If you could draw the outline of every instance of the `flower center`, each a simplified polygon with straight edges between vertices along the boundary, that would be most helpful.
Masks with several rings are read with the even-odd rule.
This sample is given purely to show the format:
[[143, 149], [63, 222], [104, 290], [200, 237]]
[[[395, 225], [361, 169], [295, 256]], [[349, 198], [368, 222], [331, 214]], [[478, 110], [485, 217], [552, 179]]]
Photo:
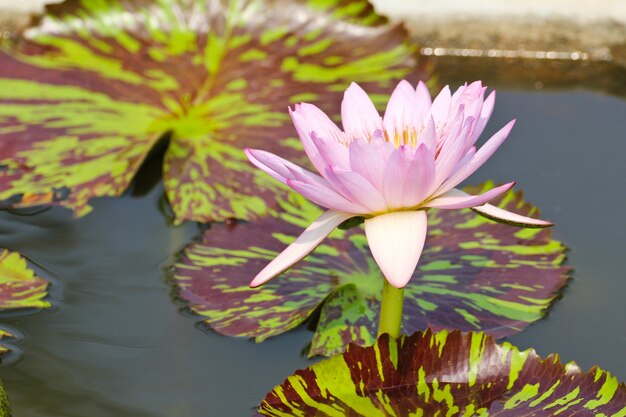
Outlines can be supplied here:
[[413, 128], [407, 128], [400, 131], [395, 131], [391, 133], [385, 129], [384, 134], [385, 140], [388, 142], [392, 142], [396, 148], [398, 148], [403, 145], [409, 145], [413, 147], [417, 146], [419, 136], [417, 131]]

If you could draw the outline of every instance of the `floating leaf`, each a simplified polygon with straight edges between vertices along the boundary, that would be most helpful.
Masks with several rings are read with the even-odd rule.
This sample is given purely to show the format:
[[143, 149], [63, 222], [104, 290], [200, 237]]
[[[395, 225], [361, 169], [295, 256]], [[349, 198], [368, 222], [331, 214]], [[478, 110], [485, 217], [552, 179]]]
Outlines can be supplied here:
[[385, 334], [371, 347], [349, 346], [346, 352], [298, 371], [266, 396], [259, 411], [262, 415], [275, 417], [298, 416], [335, 417], [382, 417], [443, 416], [519, 417], [523, 416], [546, 417], [594, 417], [626, 416], [626, 386], [604, 370], [593, 368], [584, 374], [575, 363], [561, 364], [557, 355], [553, 354], [543, 361], [532, 349], [522, 352], [508, 343], [496, 344], [493, 338], [482, 333], [441, 332], [435, 333], [429, 330], [394, 340]]
[[62, 205], [82, 216], [90, 210], [88, 200], [100, 196], [116, 196], [123, 193], [151, 149], [166, 134], [172, 133], [163, 168], [166, 193], [178, 222], [187, 219], [206, 221], [233, 217], [247, 219], [275, 205], [275, 194], [283, 188], [246, 161], [244, 147], [262, 148], [292, 159], [303, 153], [287, 113], [288, 104], [310, 100], [337, 115], [342, 91], [350, 81], [361, 82], [368, 91], [387, 93], [394, 80], [410, 75], [418, 77], [404, 28], [387, 25], [366, 0], [154, 0], [70, 0], [63, 4], [50, 7], [39, 25], [26, 31], [22, 39], [0, 53], [0, 207], [18, 207], [46, 204]]
[[50, 307], [50, 302], [43, 300], [47, 293], [48, 282], [37, 276], [33, 270], [28, 266], [27, 260], [18, 253], [9, 251], [5, 249], [0, 252], [0, 310], [27, 308], [45, 308]]
[[[308, 355], [329, 355], [341, 352], [351, 341], [365, 346], [375, 341], [383, 277], [370, 254], [362, 229], [336, 230], [310, 255], [289, 271], [259, 288], [252, 289], [247, 286], [255, 275], [321, 213], [321, 209], [292, 193], [287, 200], [279, 201], [283, 210], [252, 224], [215, 224], [203, 234], [201, 241], [191, 244], [184, 252], [172, 273], [179, 289], [180, 297], [188, 302], [192, 310], [201, 315], [208, 326], [225, 335], [254, 337], [258, 342], [287, 331], [302, 323], [320, 307], [320, 316]], [[429, 226], [426, 245], [414, 277], [405, 289], [403, 332], [408, 334], [430, 327], [437, 329], [481, 330], [498, 337], [514, 334], [541, 317], [566, 283], [568, 268], [563, 266], [565, 247], [552, 239], [550, 229], [521, 229], [491, 222], [467, 210], [432, 210], [428, 212]], [[523, 201], [521, 193], [508, 192], [498, 203], [500, 207], [525, 215], [538, 216], [537, 209]], [[489, 183], [480, 188], [489, 189], [493, 184]], [[467, 190], [474, 194], [482, 191], [475, 189]]]

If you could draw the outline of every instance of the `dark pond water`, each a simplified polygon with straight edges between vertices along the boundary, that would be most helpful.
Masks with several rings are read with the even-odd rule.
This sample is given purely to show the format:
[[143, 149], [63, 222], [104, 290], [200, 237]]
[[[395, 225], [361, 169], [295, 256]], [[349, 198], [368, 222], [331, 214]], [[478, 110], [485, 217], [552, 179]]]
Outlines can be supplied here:
[[[312, 363], [299, 354], [312, 335], [303, 328], [260, 344], [204, 332], [195, 327], [196, 318], [184, 314], [172, 300], [163, 270], [173, 257], [197, 232], [196, 225], [168, 226], [158, 207], [161, 190], [158, 186], [146, 196], [96, 200], [94, 213], [74, 221], [66, 210], [53, 209], [28, 218], [0, 212], [0, 246], [22, 251], [59, 279], [54, 291], [61, 302], [52, 310], [29, 316], [6, 317], [0, 322], [23, 333], [23, 358], [0, 371], [17, 417], [178, 417], [247, 417], [266, 392], [294, 370]], [[500, 90], [497, 107], [490, 126], [493, 131], [515, 116], [519, 120], [511, 136], [491, 161], [472, 178], [472, 183], [491, 178], [501, 181], [516, 179], [530, 201], [542, 208], [544, 218], [556, 221], [555, 236], [571, 247], [568, 263], [575, 268], [574, 280], [548, 317], [508, 340], [522, 348], [535, 347], [542, 356], [557, 351], [565, 361], [576, 360], [584, 369], [597, 364], [626, 380], [626, 190], [626, 102], [617, 98], [585, 92], [509, 92]]]

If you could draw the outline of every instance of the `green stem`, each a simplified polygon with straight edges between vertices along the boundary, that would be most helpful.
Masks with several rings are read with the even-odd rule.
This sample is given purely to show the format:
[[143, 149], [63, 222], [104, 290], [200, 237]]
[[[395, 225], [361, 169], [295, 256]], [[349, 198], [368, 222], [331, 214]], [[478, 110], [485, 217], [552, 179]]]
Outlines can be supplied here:
[[404, 288], [400, 289], [393, 287], [385, 278], [382, 291], [382, 302], [380, 312], [380, 317], [378, 331], [379, 336], [384, 333], [388, 333], [392, 337], [396, 338], [400, 336], [401, 332], [404, 292]]

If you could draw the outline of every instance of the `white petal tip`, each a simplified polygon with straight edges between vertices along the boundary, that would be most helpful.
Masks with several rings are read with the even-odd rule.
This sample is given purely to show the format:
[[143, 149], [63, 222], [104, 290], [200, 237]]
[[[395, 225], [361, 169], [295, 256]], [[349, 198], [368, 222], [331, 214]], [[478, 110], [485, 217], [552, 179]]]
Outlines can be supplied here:
[[405, 287], [408, 283], [412, 277], [413, 273], [412, 273], [407, 276], [401, 279], [391, 279], [386, 277], [387, 281], [394, 287], [398, 289], [401, 289]]
[[481, 206], [471, 208], [471, 210], [485, 218], [496, 222], [518, 227], [527, 228], [547, 228], [556, 225], [552, 222], [532, 218], [513, 213], [490, 204], [486, 204]]
[[249, 285], [252, 288], [258, 287], [287, 270], [301, 260], [316, 248], [332, 230], [344, 221], [352, 217], [352, 214], [328, 210], [317, 219], [292, 243], [286, 248], [263, 269], [256, 276]]
[[263, 276], [259, 274], [250, 282], [249, 287], [252, 288], [256, 288], [264, 284], [273, 278], [275, 277], [271, 276]]

